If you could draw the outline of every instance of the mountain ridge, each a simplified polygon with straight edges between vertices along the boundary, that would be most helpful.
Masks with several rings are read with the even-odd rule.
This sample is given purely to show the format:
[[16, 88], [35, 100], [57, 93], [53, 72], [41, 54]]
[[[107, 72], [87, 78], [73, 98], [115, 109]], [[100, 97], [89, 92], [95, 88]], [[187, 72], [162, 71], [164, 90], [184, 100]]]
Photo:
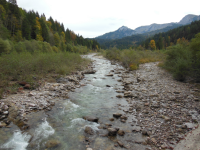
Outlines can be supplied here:
[[139, 34], [145, 34], [149, 32], [152, 32], [153, 34], [153, 31], [160, 30], [165, 28], [170, 27], [169, 29], [172, 29], [177, 27], [177, 25], [180, 26], [189, 24], [194, 21], [199, 20], [200, 20], [200, 14], [199, 16], [197, 15], [189, 14], [185, 16], [178, 22], [174, 22], [161, 24], [154, 23], [150, 25], [142, 26], [138, 27], [134, 30], [129, 28], [125, 26], [123, 26], [112, 32], [109, 32], [104, 34], [100, 36], [95, 37], [95, 39], [108, 39], [112, 40], [116, 39], [120, 39], [124, 37]]

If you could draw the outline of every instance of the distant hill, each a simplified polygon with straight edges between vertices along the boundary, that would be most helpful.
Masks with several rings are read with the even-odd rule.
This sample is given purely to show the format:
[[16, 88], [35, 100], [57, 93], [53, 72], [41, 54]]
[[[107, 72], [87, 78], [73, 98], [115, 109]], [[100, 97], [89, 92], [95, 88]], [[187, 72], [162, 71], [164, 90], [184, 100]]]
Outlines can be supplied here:
[[[177, 39], [184, 37], [185, 39], [190, 40], [193, 38], [194, 38], [195, 34], [199, 33], [200, 31], [200, 19], [199, 21], [195, 21], [190, 24], [185, 25], [175, 24], [173, 26], [169, 26], [165, 28], [159, 30], [148, 32], [144, 34], [138, 34], [130, 36], [125, 37], [121, 39], [110, 40], [100, 39], [96, 39], [100, 44], [102, 48], [106, 49], [107, 48], [115, 46], [118, 48], [123, 49], [135, 46], [141, 45], [147, 49], [150, 41], [152, 39], [156, 41], [156, 47], [159, 49], [161, 49], [165, 47], [165, 46], [169, 46], [170, 43], [176, 43]], [[101, 42], [98, 41], [100, 40]]]
[[199, 16], [190, 14], [188, 15], [187, 15], [177, 24], [186, 25], [191, 23], [191, 22], [200, 20], [200, 14]]
[[[156, 23], [149, 25], [145, 26], [141, 26], [133, 30], [125, 26], [120, 27], [118, 30], [112, 32], [106, 33], [103, 35], [96, 37], [95, 39], [110, 39], [108, 40], [120, 39], [124, 37], [130, 36], [138, 34], [153, 35], [160, 32], [165, 32], [171, 29], [176, 28], [179, 26], [190, 24], [191, 22], [200, 20], [200, 16], [196, 15], [192, 15], [190, 14], [183, 17], [181, 21], [177, 23], [173, 23], [157, 24]], [[98, 40], [96, 41], [100, 42]]]
[[95, 37], [98, 39], [120, 39], [127, 36], [130, 36], [137, 33], [133, 30], [125, 26], [120, 27], [117, 31], [116, 29], [116, 31], [107, 33], [101, 36]]

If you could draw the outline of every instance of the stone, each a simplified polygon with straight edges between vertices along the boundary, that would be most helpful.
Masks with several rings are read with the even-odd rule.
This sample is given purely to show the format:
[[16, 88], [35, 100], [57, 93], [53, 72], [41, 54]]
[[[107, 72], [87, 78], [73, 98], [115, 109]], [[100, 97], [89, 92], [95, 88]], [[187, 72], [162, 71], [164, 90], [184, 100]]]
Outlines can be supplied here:
[[88, 148], [85, 150], [94, 150], [92, 148]]
[[48, 141], [47, 141], [46, 145], [45, 143], [46, 148], [54, 148], [58, 147], [61, 143], [57, 140], [50, 140]]
[[148, 135], [147, 132], [147, 130], [145, 129], [143, 129], [142, 132], [143, 135]]
[[118, 95], [115, 97], [119, 98], [123, 98], [123, 96], [122, 95]]
[[121, 119], [127, 120], [128, 119], [127, 116], [122, 115], [120, 118]]
[[124, 145], [121, 141], [117, 141], [118, 145], [121, 147], [125, 146]]
[[183, 124], [186, 125], [188, 129], [192, 129], [196, 126], [192, 123], [187, 123]]
[[35, 93], [31, 92], [28, 94], [28, 97], [31, 97], [35, 95]]
[[117, 129], [113, 128], [109, 128], [107, 129], [108, 131], [108, 135], [111, 136], [116, 136], [117, 132]]
[[105, 76], [113, 76], [113, 74], [108, 74]]
[[162, 116], [163, 119], [167, 122], [167, 121], [171, 121], [171, 118], [166, 116]]
[[24, 86], [28, 83], [24, 81], [20, 81], [19, 83], [18, 81], [19, 85], [20, 85]]
[[110, 85], [106, 85], [106, 87], [112, 87]]
[[84, 132], [90, 135], [93, 135], [94, 133], [93, 129], [91, 127], [87, 126], [86, 126], [84, 131], [86, 131]]
[[194, 101], [200, 101], [200, 99], [198, 98], [194, 98]]
[[8, 115], [10, 113], [8, 111], [4, 111], [3, 114], [4, 115]]
[[27, 84], [23, 87], [26, 89], [30, 89], [31, 87], [31, 85], [29, 84]]
[[111, 118], [108, 120], [113, 121], [114, 121], [114, 118]]
[[124, 136], [125, 132], [122, 130], [118, 130], [117, 134], [121, 136]]
[[113, 117], [118, 118], [122, 116], [123, 115], [119, 113], [115, 113], [114, 112]]
[[94, 122], [98, 122], [99, 119], [97, 117], [89, 116], [85, 116], [82, 118], [88, 121]]
[[6, 111], [10, 108], [6, 105], [4, 105], [3, 110]]
[[4, 122], [0, 122], [0, 128], [5, 127], [8, 125]]
[[137, 81], [138, 83], [142, 81], [140, 77], [137, 77]]
[[134, 126], [132, 130], [134, 132], [139, 132], [141, 129], [141, 127], [139, 126]]
[[82, 73], [86, 74], [95, 74], [96, 72], [97, 71], [90, 69], [92, 70], [87, 70]]
[[23, 87], [19, 87], [18, 90], [19, 93], [21, 91], [25, 89]]

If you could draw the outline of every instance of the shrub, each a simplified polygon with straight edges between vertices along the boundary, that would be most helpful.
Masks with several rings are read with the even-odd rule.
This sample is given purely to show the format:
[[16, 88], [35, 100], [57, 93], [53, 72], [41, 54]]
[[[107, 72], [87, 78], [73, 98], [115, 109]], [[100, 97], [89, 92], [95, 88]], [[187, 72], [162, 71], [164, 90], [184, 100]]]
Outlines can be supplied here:
[[8, 54], [11, 50], [11, 46], [8, 40], [4, 40], [0, 39], [0, 56], [3, 52], [4, 53]]
[[26, 51], [26, 47], [24, 43], [22, 42], [17, 42], [19, 43], [15, 44], [14, 49], [15, 47], [16, 52], [21, 53], [21, 52], [25, 52]]
[[174, 78], [180, 81], [184, 81], [189, 73], [189, 72], [191, 68], [192, 57], [191, 52], [188, 48], [180, 44], [173, 46], [168, 48], [168, 51], [166, 52], [167, 56], [166, 60], [164, 64], [164, 68], [165, 68], [171, 72], [173, 73]]

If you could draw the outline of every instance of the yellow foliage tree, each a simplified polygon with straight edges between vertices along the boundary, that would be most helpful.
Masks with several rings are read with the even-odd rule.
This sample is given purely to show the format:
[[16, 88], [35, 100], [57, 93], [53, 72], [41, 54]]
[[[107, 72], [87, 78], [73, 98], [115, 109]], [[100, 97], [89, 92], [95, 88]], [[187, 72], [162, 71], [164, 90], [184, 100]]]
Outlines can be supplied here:
[[75, 42], [76, 36], [76, 34], [72, 31], [70, 31], [70, 36], [73, 42], [74, 40]]
[[4, 20], [5, 18], [6, 12], [3, 6], [1, 4], [0, 6], [0, 21], [1, 19]]
[[151, 40], [149, 44], [152, 50], [155, 50], [156, 49], [156, 45], [154, 40]]
[[39, 19], [40, 18], [36, 17], [36, 26], [35, 24], [36, 32], [35, 30], [36, 34], [36, 40], [41, 41], [43, 41], [44, 40], [42, 36], [42, 29], [41, 25], [39, 21]]
[[58, 33], [56, 33], [54, 34], [55, 46], [58, 47], [60, 46], [60, 38]]
[[16, 42], [22, 41], [23, 40], [22, 35], [21, 29], [20, 31], [19, 29], [14, 37]]
[[189, 44], [188, 40], [187, 40], [183, 37], [178, 39], [177, 40], [177, 44], [183, 44], [188, 45]]

